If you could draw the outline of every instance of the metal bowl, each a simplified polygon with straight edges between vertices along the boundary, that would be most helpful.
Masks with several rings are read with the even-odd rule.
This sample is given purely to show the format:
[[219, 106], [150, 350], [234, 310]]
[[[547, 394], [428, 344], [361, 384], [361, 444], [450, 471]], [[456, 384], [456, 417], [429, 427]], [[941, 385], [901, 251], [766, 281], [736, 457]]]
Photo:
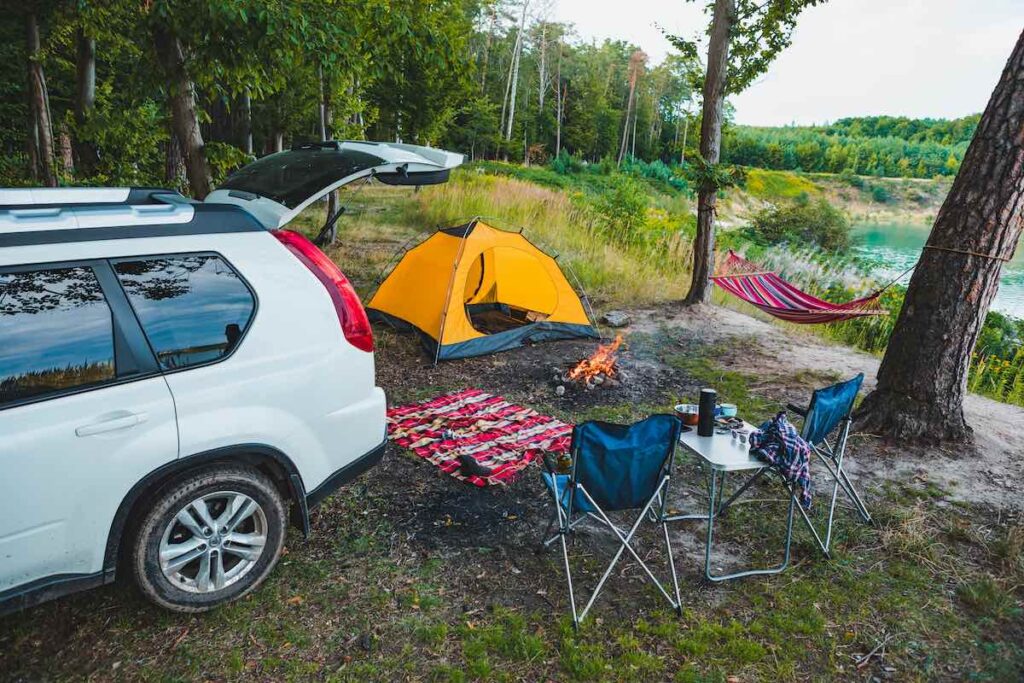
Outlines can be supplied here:
[[685, 425], [692, 426], [698, 424], [698, 415], [699, 407], [695, 404], [677, 404], [674, 408], [675, 413], [676, 413]]

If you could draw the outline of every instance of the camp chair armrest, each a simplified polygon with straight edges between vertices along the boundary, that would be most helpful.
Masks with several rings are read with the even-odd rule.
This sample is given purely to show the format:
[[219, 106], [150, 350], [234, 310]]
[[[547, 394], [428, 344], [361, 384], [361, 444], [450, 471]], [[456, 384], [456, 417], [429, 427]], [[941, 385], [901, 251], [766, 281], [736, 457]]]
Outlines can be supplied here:
[[792, 403], [787, 403], [786, 406], [787, 409], [803, 417], [807, 417], [807, 409], [798, 406]]

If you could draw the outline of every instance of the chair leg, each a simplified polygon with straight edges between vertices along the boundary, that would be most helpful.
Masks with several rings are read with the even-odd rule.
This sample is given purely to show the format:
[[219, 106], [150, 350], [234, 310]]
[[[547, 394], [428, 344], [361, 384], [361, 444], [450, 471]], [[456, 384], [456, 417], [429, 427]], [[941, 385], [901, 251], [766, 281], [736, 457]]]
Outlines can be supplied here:
[[567, 582], [570, 602], [570, 606], [573, 618], [574, 628], [578, 630], [582, 616], [577, 614], [575, 599], [574, 594], [574, 589], [568, 555], [568, 551], [564, 533], [560, 533], [559, 535], [563, 557], [563, 561]]
[[[831, 558], [827, 542], [823, 541], [815, 528], [813, 523], [802, 505], [796, 504], [796, 507], [804, 521], [805, 525], [808, 529], [826, 558]], [[793, 503], [797, 503], [797, 496], [795, 487], [783, 481], [783, 484], [789, 492]], [[831, 530], [831, 525], [829, 531]]]
[[673, 599], [647, 565], [634, 549], [629, 545], [655, 500], [657, 494], [663, 490], [668, 481], [667, 475], [662, 481], [655, 494], [647, 502], [627, 534], [623, 535], [619, 529], [609, 520], [603, 510], [590, 497], [581, 485], [580, 489], [590, 504], [595, 508], [602, 519], [620, 541], [620, 545], [579, 617], [581, 621], [586, 615], [594, 603], [605, 583], [621, 558], [624, 551], [628, 551], [641, 567], [654, 584], [674, 608], [678, 609], [680, 603]]
[[679, 616], [682, 616], [682, 610], [680, 588], [674, 561], [667, 523], [662, 516], [661, 525], [663, 529], [666, 551], [668, 556], [670, 572], [672, 577], [673, 583], [674, 593], [676, 601], [676, 611]]

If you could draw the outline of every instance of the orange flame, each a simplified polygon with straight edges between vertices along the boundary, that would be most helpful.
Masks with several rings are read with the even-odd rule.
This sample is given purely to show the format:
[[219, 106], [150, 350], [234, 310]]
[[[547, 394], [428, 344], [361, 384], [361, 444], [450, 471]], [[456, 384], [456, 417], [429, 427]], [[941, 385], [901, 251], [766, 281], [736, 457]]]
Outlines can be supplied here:
[[600, 345], [591, 356], [581, 361], [569, 371], [568, 376], [569, 380], [587, 382], [599, 374], [603, 374], [608, 377], [613, 377], [616, 373], [616, 361], [617, 351], [622, 342], [622, 336], [618, 334], [614, 341], [605, 345]]

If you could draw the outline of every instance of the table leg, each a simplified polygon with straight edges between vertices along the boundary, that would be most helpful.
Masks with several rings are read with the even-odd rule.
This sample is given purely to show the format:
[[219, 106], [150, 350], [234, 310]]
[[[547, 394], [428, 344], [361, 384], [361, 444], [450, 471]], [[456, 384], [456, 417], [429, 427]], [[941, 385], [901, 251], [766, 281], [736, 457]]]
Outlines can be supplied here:
[[711, 574], [711, 562], [713, 546], [713, 529], [716, 516], [716, 492], [720, 500], [720, 485], [718, 481], [718, 472], [712, 469], [709, 494], [709, 508], [705, 555], [705, 576], [709, 581], [718, 582], [749, 576], [778, 574], [784, 571], [789, 565], [796, 498], [787, 490], [790, 495], [790, 501], [787, 519], [787, 527], [783, 562], [775, 567], [760, 569], [753, 569], [718, 575]]

